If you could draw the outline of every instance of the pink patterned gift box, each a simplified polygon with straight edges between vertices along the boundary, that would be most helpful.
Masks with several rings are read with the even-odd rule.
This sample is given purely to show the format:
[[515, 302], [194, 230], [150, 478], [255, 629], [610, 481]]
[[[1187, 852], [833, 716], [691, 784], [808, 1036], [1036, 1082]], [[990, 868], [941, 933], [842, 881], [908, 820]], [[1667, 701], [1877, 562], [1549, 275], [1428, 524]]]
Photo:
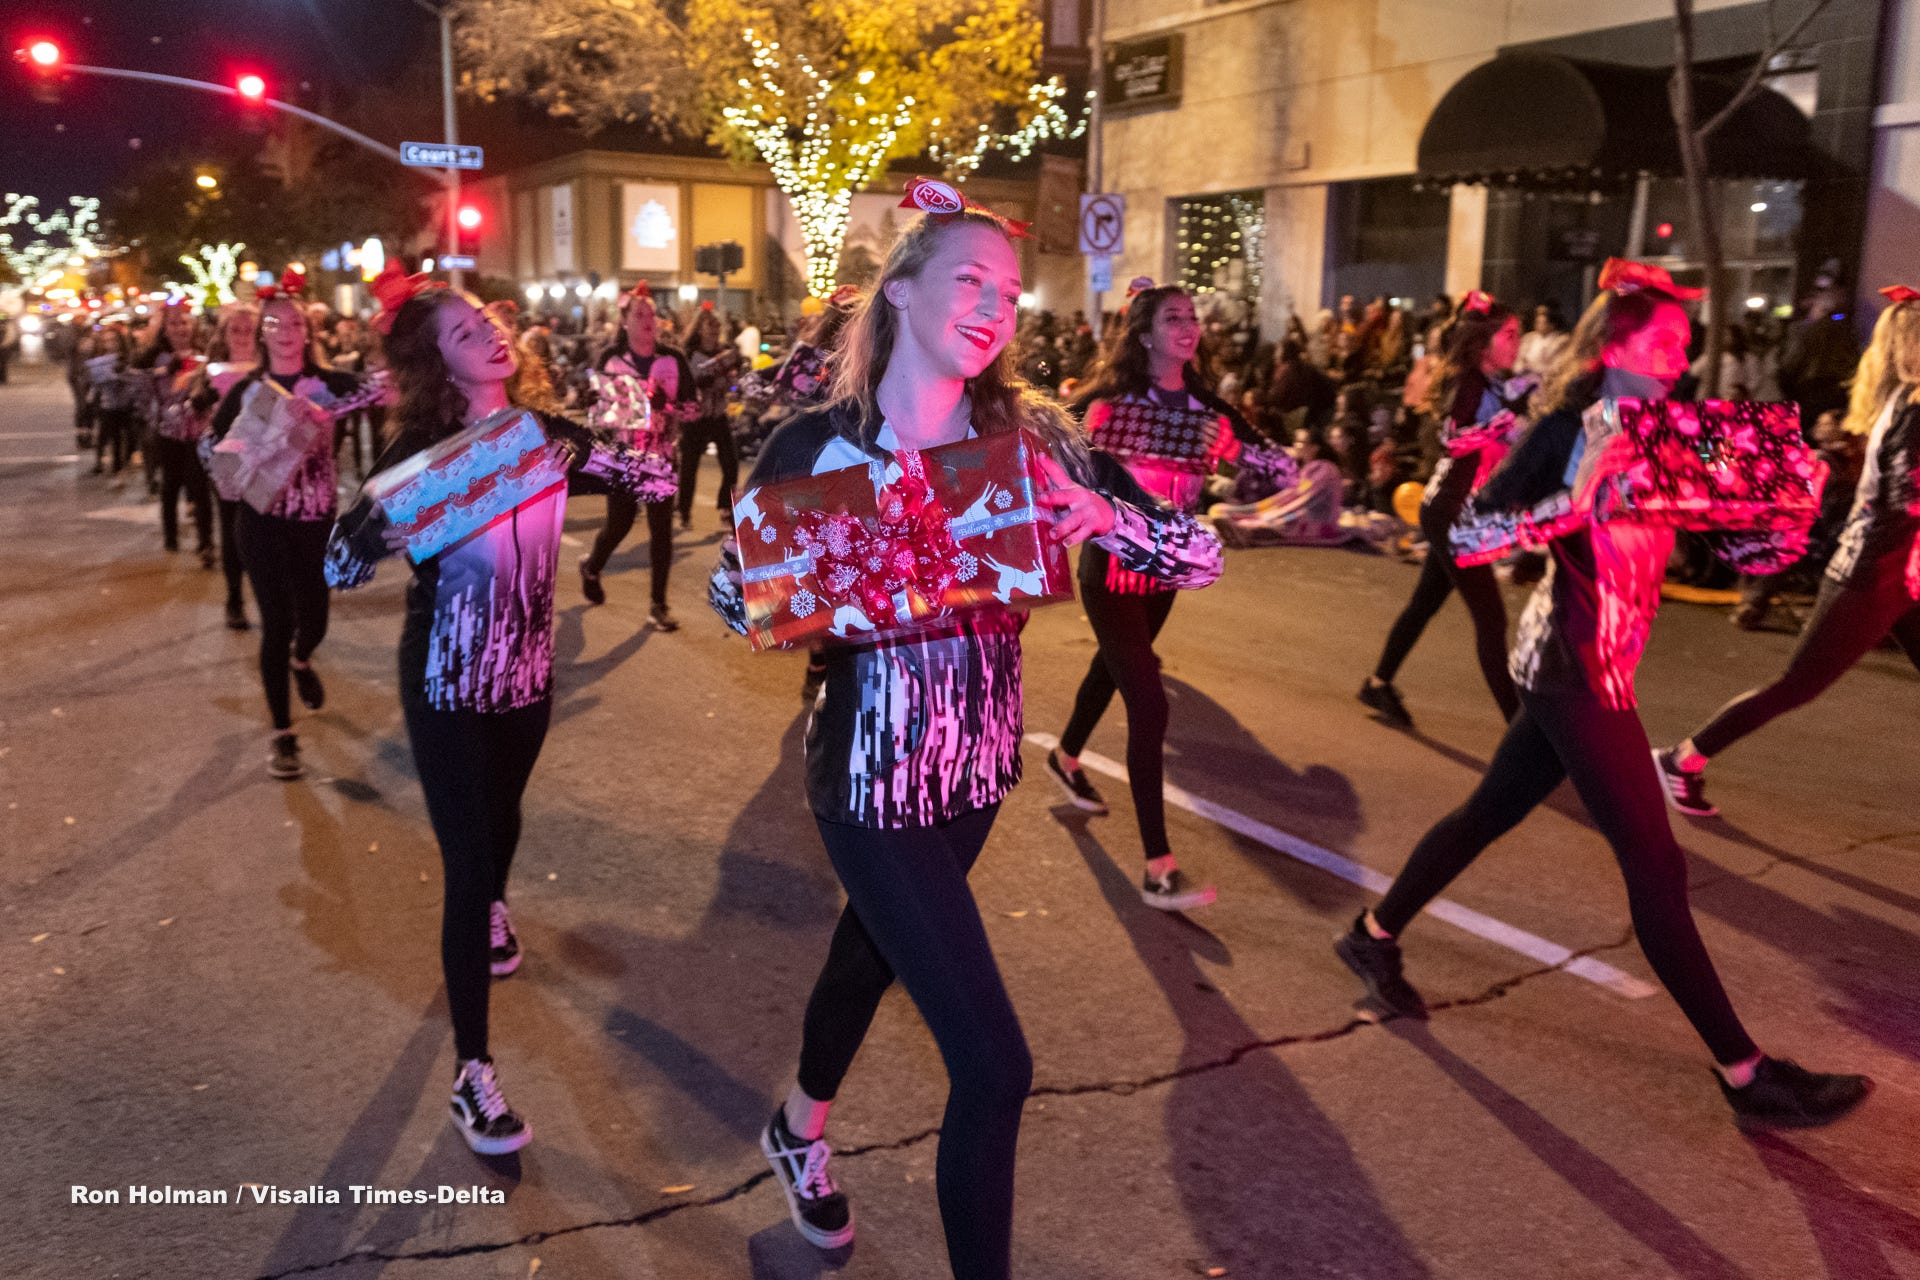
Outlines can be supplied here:
[[510, 408], [498, 412], [367, 480], [364, 492], [377, 502], [390, 524], [406, 537], [408, 557], [418, 564], [467, 539], [566, 481], [566, 452], [550, 440], [531, 412]]

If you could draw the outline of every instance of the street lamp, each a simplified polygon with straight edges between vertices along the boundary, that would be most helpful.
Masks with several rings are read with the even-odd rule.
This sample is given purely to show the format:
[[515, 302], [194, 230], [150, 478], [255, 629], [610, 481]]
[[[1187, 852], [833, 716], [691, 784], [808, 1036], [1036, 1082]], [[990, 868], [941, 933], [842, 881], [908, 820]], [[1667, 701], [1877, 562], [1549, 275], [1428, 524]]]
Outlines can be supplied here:
[[203, 173], [196, 176], [195, 183], [201, 190], [212, 191], [218, 187], [218, 181], [213, 175]]

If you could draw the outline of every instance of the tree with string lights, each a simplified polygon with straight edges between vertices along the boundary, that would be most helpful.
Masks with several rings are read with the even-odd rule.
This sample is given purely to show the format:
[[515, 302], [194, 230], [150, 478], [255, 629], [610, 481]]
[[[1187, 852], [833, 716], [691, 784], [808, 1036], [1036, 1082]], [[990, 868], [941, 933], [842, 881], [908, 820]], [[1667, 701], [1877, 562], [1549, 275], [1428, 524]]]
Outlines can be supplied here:
[[822, 296], [834, 287], [854, 194], [875, 182], [893, 160], [926, 153], [954, 179], [963, 179], [996, 149], [1021, 159], [1043, 140], [1077, 134], [1058, 79], [1036, 80], [1044, 30], [1032, 0], [708, 0], [690, 6], [661, 0], [456, 0], [454, 7], [468, 90], [488, 100], [502, 95], [530, 97], [587, 128], [647, 119], [665, 128], [705, 133], [737, 160], [762, 160], [793, 205], [805, 241], [809, 289]]
[[70, 197], [67, 208], [42, 214], [38, 197], [8, 192], [0, 212], [0, 264], [11, 281], [31, 287], [41, 280], [50, 269], [66, 266], [72, 257], [92, 258], [100, 253], [97, 197]]

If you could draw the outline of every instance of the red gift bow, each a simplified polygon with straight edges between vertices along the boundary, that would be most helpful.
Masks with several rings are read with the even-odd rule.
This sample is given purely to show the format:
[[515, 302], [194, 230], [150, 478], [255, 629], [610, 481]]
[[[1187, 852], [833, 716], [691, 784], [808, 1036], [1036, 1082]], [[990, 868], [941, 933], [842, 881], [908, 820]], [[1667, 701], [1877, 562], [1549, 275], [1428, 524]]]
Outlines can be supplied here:
[[1900, 305], [1920, 298], [1920, 291], [1904, 285], [1895, 285], [1879, 289], [1880, 294], [1888, 299], [1892, 305]]
[[263, 303], [277, 296], [282, 296], [296, 300], [304, 296], [307, 280], [305, 270], [297, 270], [290, 266], [284, 270], [278, 283], [258, 287], [255, 294], [256, 300]]
[[1624, 294], [1646, 289], [1658, 290], [1680, 301], [1697, 300], [1705, 294], [1703, 289], [1679, 286], [1665, 269], [1648, 264], [1614, 257], [1607, 260], [1599, 275], [1598, 286], [1599, 290]]
[[950, 518], [926, 478], [919, 452], [903, 450], [896, 455], [903, 470], [899, 480], [877, 491], [878, 518], [870, 523], [846, 512], [813, 516], [795, 539], [813, 556], [813, 575], [829, 600], [856, 602], [868, 619], [877, 624], [898, 620], [897, 596], [911, 591], [937, 611], [944, 592], [957, 575], [961, 551], [952, 536]]
[[1017, 238], [1030, 238], [1030, 223], [1007, 218], [965, 197], [954, 186], [937, 179], [921, 176], [908, 180], [903, 198], [898, 207], [918, 209], [933, 218], [945, 220], [965, 210], [970, 210], [990, 216], [1003, 227], [1008, 235]]
[[446, 287], [445, 283], [432, 280], [427, 273], [408, 274], [391, 258], [369, 286], [378, 304], [378, 310], [371, 321], [372, 327], [382, 335], [390, 334], [396, 314], [406, 302], [429, 289]]
[[1491, 295], [1483, 291], [1477, 289], [1467, 292], [1460, 305], [1463, 314], [1484, 315], [1489, 313], [1495, 301]]

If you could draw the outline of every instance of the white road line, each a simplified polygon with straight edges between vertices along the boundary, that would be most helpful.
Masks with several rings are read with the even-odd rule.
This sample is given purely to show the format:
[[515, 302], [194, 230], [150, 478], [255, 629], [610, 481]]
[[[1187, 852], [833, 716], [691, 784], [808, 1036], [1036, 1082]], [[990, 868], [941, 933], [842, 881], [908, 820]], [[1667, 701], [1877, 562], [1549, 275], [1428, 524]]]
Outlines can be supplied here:
[[570, 534], [563, 533], [561, 539], [562, 544], [571, 547], [578, 547], [586, 545], [582, 540]]
[[0, 440], [50, 439], [71, 438], [74, 432], [70, 431], [21, 432], [0, 432]]
[[63, 454], [61, 455], [41, 455], [11, 456], [0, 455], [0, 465], [49, 464], [61, 464], [72, 463], [80, 460], [80, 454]]
[[[1642, 999], [1659, 993], [1659, 988], [1592, 957], [1569, 958], [1574, 954], [1567, 948], [1440, 897], [1425, 907], [1425, 913], [1543, 964], [1559, 967], [1629, 999]], [[1163, 791], [1166, 801], [1286, 855], [1379, 895], [1393, 883], [1390, 876], [1166, 782]], [[1094, 752], [1081, 752], [1080, 763], [1086, 769], [1124, 781], [1128, 776], [1124, 765]], [[1025, 739], [1048, 750], [1058, 746], [1058, 740], [1051, 734], [1029, 733]]]

